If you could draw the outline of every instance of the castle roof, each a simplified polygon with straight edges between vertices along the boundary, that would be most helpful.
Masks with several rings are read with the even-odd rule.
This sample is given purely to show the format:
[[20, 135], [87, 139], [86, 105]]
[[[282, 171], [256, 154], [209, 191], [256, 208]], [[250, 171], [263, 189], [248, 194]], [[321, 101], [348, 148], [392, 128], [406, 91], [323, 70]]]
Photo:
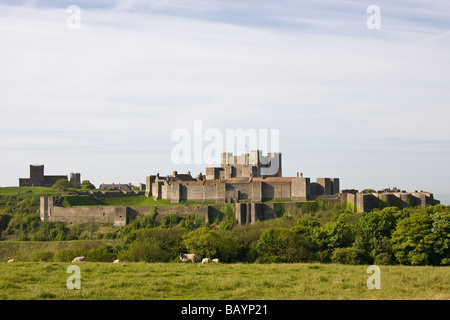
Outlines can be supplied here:
[[228, 183], [249, 183], [251, 180], [251, 178], [247, 177], [233, 177], [235, 178], [230, 178], [225, 181]]
[[289, 182], [297, 178], [295, 177], [255, 177], [251, 179], [253, 180], [251, 181], [256, 181], [273, 182]]

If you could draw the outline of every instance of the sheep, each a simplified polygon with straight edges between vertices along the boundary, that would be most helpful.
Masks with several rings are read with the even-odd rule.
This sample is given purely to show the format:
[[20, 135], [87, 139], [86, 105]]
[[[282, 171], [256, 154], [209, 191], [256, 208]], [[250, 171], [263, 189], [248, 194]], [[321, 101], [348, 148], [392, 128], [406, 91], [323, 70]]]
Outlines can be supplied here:
[[186, 254], [180, 253], [180, 260], [184, 262], [196, 262], [196, 255], [194, 254]]

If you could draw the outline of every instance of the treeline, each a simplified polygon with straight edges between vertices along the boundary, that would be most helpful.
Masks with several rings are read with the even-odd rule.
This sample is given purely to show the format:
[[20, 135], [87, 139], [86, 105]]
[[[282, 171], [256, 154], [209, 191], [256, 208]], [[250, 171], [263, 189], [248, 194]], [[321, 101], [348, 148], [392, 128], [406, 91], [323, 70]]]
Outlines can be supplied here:
[[118, 239], [118, 244], [114, 246], [108, 245], [87, 249], [63, 249], [56, 253], [42, 252], [41, 261], [70, 261], [75, 256], [84, 255], [88, 261], [112, 261], [116, 259], [127, 261], [166, 262], [179, 261], [179, 252], [197, 253], [200, 257], [218, 258], [223, 262], [270, 263], [316, 262], [325, 263], [361, 264], [450, 265], [450, 206], [440, 205], [399, 209], [395, 207], [376, 209], [369, 213], [355, 213], [354, 208], [345, 203], [333, 206], [326, 206], [317, 201], [299, 204], [301, 214], [294, 210], [285, 210], [283, 204], [276, 208], [277, 218], [240, 226], [235, 223], [233, 205], [223, 205], [221, 215], [211, 224], [206, 223], [201, 215], [191, 214], [184, 219], [168, 214], [159, 219], [152, 210], [146, 215], [138, 217], [123, 228], [115, 228], [111, 225], [87, 224], [69, 226], [63, 223], [43, 222], [39, 219], [39, 200], [32, 197], [2, 199], [0, 205], [0, 237], [5, 240], [15, 234], [20, 235], [16, 240], [60, 241], [82, 239], [86, 236], [98, 239]]

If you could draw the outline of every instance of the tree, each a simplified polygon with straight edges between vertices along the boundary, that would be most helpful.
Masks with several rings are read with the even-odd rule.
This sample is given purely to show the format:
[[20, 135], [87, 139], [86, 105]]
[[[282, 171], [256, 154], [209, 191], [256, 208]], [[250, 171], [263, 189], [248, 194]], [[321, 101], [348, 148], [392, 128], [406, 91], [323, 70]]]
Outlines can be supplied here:
[[160, 262], [167, 262], [177, 260], [180, 252], [184, 252], [185, 248], [182, 242], [182, 235], [186, 232], [184, 228], [175, 227], [170, 229], [154, 228], [135, 230], [122, 240], [122, 251], [119, 256], [119, 259], [133, 261]]
[[95, 189], [95, 186], [88, 180], [83, 180], [81, 183], [81, 187], [82, 189], [86, 189], [90, 190]]
[[356, 248], [365, 252], [374, 258], [381, 253], [386, 253], [391, 254], [390, 239], [393, 231], [395, 230], [397, 219], [400, 210], [395, 207], [389, 207], [379, 211], [371, 211], [360, 218], [358, 225], [355, 243]]
[[298, 262], [307, 260], [309, 253], [309, 242], [307, 238], [287, 228], [273, 227], [267, 229], [261, 234], [256, 247], [258, 254], [257, 262]]
[[436, 235], [432, 233], [432, 220], [429, 214], [425, 210], [417, 212], [413, 212], [410, 216], [398, 221], [395, 231], [392, 234], [391, 242], [393, 252], [398, 261], [403, 264], [420, 265], [424, 265], [432, 263], [434, 259], [433, 247]]
[[183, 243], [189, 253], [194, 253], [204, 258], [218, 258], [222, 261], [226, 262], [230, 262], [235, 260], [238, 254], [239, 247], [234, 238], [222, 235], [218, 232], [205, 227], [203, 227], [190, 232], [183, 237]]
[[319, 228], [314, 229], [315, 232], [313, 233], [312, 237], [322, 249], [327, 250], [329, 249], [332, 250], [339, 247], [348, 247], [352, 245], [355, 238], [355, 234], [351, 224], [348, 221], [348, 214], [344, 213], [338, 216], [337, 220], [327, 223], [323, 225]]
[[450, 211], [442, 208], [444, 206], [435, 206], [444, 211], [439, 211], [435, 212], [432, 216], [433, 223], [432, 224], [432, 232], [436, 237], [433, 250], [438, 256], [441, 265], [450, 265]]
[[66, 179], [60, 179], [56, 181], [52, 187], [56, 190], [60, 191], [64, 191], [68, 189], [69, 187], [69, 181]]

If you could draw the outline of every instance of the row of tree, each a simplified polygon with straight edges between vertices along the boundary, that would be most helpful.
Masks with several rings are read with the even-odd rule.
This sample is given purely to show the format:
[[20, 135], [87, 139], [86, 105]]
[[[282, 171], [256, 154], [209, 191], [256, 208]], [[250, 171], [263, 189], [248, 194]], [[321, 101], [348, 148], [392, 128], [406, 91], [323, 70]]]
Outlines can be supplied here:
[[224, 262], [290, 263], [299, 262], [341, 263], [346, 264], [377, 264], [381, 265], [392, 264], [417, 265], [450, 265], [450, 208], [439, 205], [426, 208], [410, 208], [401, 210], [391, 207], [362, 214], [357, 217], [355, 213], [335, 213], [331, 221], [323, 224], [313, 218], [287, 216], [269, 221], [243, 226], [235, 226], [230, 231], [212, 226], [203, 226], [190, 231], [179, 224], [164, 227], [160, 226], [156, 227], [149, 217], [145, 216], [138, 226], [136, 222], [133, 228], [124, 229], [120, 244], [114, 247], [99, 249], [109, 253], [109, 261], [118, 258], [122, 260], [133, 261], [160, 262], [179, 261], [178, 257], [180, 252], [194, 253], [201, 257], [218, 258]]

